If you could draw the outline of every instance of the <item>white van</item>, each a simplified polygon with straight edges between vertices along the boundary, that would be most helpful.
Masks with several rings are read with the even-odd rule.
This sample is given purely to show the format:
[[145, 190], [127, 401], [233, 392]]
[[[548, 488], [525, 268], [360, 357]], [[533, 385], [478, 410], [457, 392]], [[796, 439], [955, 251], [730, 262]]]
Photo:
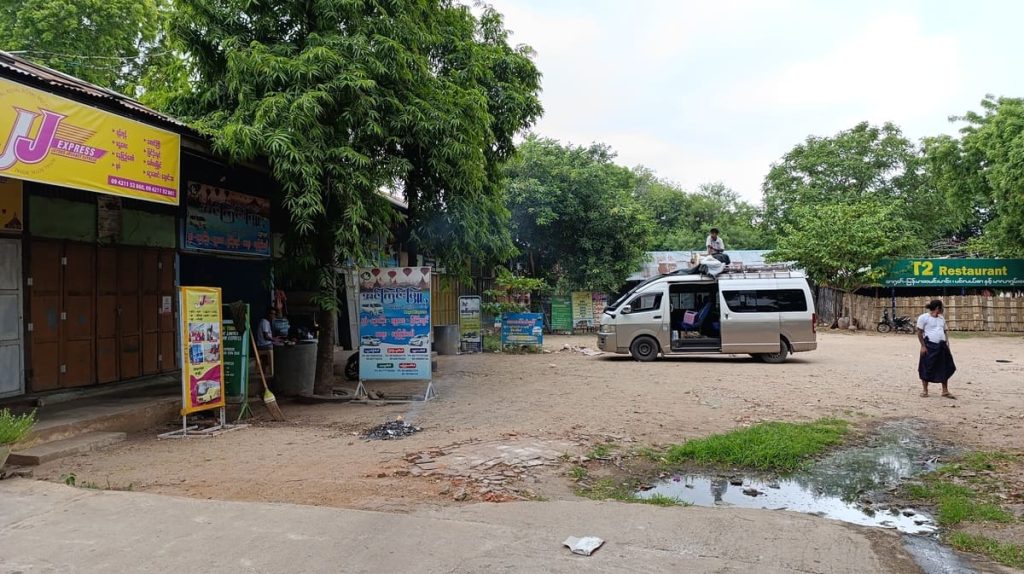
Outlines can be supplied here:
[[660, 355], [704, 354], [715, 353], [752, 355], [770, 363], [782, 363], [790, 353], [816, 350], [816, 317], [812, 295], [806, 277], [802, 272], [766, 268], [724, 272], [717, 277], [697, 274], [666, 274], [645, 281], [607, 307], [603, 315], [598, 335], [598, 347], [603, 351], [632, 355], [638, 361], [653, 361]]

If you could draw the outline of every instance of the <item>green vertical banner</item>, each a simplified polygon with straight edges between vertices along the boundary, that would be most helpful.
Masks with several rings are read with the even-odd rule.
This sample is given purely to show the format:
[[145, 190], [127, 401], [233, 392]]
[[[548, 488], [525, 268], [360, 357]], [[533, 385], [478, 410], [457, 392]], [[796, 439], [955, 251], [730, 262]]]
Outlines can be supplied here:
[[554, 295], [551, 299], [551, 332], [563, 332], [570, 333], [573, 328], [573, 321], [571, 299], [569, 295]]
[[[224, 366], [224, 379], [226, 386], [226, 393], [228, 401], [233, 403], [242, 402], [248, 392], [249, 343], [250, 329], [246, 328], [243, 332], [237, 328], [233, 321], [229, 305], [224, 305], [222, 324], [223, 342], [222, 354]], [[249, 305], [246, 305], [246, 316], [249, 317]]]

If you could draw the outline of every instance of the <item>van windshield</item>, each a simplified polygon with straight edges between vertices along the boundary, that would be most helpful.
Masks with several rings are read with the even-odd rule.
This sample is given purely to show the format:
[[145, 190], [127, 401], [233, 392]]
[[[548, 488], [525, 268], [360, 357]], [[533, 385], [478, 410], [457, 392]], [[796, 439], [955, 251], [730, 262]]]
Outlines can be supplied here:
[[605, 313], [614, 312], [632, 297], [640, 289], [668, 275], [658, 275], [638, 284], [617, 299], [605, 309]]

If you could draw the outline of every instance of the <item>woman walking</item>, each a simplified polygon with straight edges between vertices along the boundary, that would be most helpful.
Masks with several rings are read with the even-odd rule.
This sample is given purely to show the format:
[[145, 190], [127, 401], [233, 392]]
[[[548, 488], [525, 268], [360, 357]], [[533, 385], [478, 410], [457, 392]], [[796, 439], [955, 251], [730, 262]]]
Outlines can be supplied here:
[[919, 316], [916, 324], [918, 337], [921, 347], [918, 371], [923, 387], [921, 397], [928, 397], [928, 383], [937, 383], [942, 385], [941, 397], [955, 399], [953, 395], [949, 393], [947, 385], [949, 378], [955, 373], [956, 369], [949, 347], [947, 334], [948, 330], [943, 316], [943, 304], [941, 300], [933, 300], [925, 307], [928, 311]]

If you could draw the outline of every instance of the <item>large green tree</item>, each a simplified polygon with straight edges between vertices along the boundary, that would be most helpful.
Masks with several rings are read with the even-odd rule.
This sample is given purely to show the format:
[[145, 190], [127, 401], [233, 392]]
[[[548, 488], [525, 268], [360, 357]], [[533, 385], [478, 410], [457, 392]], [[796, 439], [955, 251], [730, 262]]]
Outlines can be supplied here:
[[794, 207], [792, 215], [793, 223], [784, 224], [777, 248], [768, 254], [768, 260], [794, 262], [817, 283], [848, 292], [852, 292], [877, 280], [884, 271], [878, 264], [886, 258], [919, 255], [924, 248], [924, 243], [912, 232], [910, 223], [899, 215], [897, 208], [892, 203], [863, 199], [855, 202], [835, 202]]
[[907, 230], [927, 242], [950, 234], [953, 224], [944, 199], [934, 192], [920, 147], [903, 136], [899, 128], [889, 122], [879, 127], [865, 122], [830, 137], [812, 136], [796, 146], [771, 168], [763, 184], [764, 199], [763, 211], [764, 225], [773, 234], [781, 237], [787, 225], [795, 224], [798, 208], [836, 203], [855, 203], [867, 200], [892, 206], [891, 215], [911, 223]]
[[953, 214], [971, 239], [970, 246], [973, 251], [993, 256], [1024, 257], [1024, 98], [995, 98], [991, 96], [982, 101], [982, 112], [971, 112], [953, 120], [966, 122], [959, 138], [941, 136], [925, 140], [926, 155], [936, 186], [948, 200]]
[[655, 226], [650, 243], [651, 250], [702, 250], [709, 230], [713, 227], [719, 228], [727, 249], [763, 249], [773, 246], [771, 238], [758, 224], [759, 214], [757, 207], [741, 199], [737, 193], [721, 183], [708, 183], [700, 185], [696, 192], [689, 194], [673, 183], [658, 179], [646, 170], [641, 169], [636, 171], [641, 180], [638, 195], [640, 202], [650, 214]]
[[[345, 260], [365, 261], [373, 255], [374, 241], [395, 224], [395, 212], [380, 192], [388, 187], [404, 193], [410, 206], [409, 239], [438, 252], [449, 267], [464, 265], [472, 255], [509, 256], [511, 246], [500, 180], [502, 163], [514, 152], [512, 137], [539, 117], [539, 76], [526, 47], [510, 48], [500, 15], [488, 7], [478, 19], [466, 6], [447, 0], [279, 0], [267, 3], [248, 0], [174, 0], [173, 34], [188, 62], [192, 80], [187, 91], [167, 100], [170, 108], [213, 136], [215, 149], [239, 160], [265, 157], [283, 192], [282, 202], [292, 225], [287, 241], [291, 262], [320, 281], [320, 325], [332, 325], [336, 316], [336, 267]], [[321, 328], [316, 393], [328, 393], [333, 376], [333, 329]]]
[[560, 288], [615, 290], [638, 268], [644, 256], [651, 230], [650, 218], [635, 197], [637, 178], [631, 170], [614, 163], [614, 153], [607, 145], [597, 144], [585, 147], [561, 144], [555, 140], [530, 136], [521, 145], [516, 159], [508, 166], [508, 199], [512, 214], [513, 239], [531, 273]]
[[15, 52], [31, 60], [101, 86], [134, 95], [148, 56], [157, 38], [159, 27], [158, 0], [0, 0], [0, 50]]

